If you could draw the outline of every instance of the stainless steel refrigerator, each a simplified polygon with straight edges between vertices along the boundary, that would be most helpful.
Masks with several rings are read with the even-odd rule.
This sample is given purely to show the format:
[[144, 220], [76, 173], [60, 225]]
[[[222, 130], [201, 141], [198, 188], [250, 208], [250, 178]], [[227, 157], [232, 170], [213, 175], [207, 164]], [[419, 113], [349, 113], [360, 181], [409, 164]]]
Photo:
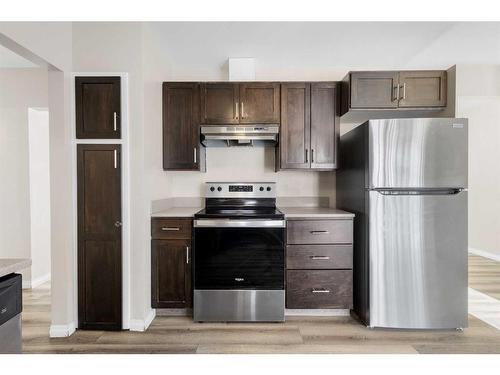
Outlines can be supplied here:
[[370, 120], [343, 135], [340, 140], [339, 157], [340, 168], [337, 172], [337, 207], [355, 213], [354, 226], [354, 311], [367, 326], [378, 327], [418, 329], [442, 329], [463, 328], [467, 326], [467, 200], [468, 158], [468, 119], [444, 118], [428, 119], [402, 119]]

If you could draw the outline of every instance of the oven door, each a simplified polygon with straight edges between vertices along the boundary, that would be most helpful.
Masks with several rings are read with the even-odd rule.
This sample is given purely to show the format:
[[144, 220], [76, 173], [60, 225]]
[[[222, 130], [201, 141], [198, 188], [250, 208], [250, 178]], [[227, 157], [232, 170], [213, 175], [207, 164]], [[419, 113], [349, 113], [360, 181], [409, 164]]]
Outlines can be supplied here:
[[245, 289], [260, 290], [284, 290], [284, 252], [285, 220], [248, 219], [242, 220], [216, 219], [199, 219], [194, 221], [194, 289], [217, 290]]

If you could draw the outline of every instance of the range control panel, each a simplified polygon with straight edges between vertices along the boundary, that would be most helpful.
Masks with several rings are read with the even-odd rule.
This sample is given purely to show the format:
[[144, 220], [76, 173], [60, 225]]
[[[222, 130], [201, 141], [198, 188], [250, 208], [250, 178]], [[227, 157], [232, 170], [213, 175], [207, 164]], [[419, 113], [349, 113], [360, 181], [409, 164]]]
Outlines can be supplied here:
[[245, 183], [211, 182], [207, 182], [206, 185], [205, 196], [208, 198], [252, 198], [276, 198], [276, 184], [273, 182], [259, 182]]
[[253, 192], [253, 185], [229, 185], [229, 192]]

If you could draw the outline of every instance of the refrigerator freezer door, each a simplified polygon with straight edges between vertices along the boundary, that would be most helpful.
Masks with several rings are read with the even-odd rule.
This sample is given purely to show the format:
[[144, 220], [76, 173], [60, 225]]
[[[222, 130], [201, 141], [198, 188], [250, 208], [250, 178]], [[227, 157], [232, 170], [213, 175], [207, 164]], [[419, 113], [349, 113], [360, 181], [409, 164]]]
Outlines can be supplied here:
[[413, 119], [369, 120], [369, 169], [368, 188], [418, 188], [467, 187], [468, 149], [468, 119], [438, 118], [432, 119]]
[[467, 192], [463, 191], [452, 195], [441, 194], [425, 195], [406, 195], [384, 194], [379, 191], [369, 191], [369, 234], [370, 254], [369, 269], [370, 291], [370, 326], [379, 327], [418, 329], [442, 329], [467, 327]]

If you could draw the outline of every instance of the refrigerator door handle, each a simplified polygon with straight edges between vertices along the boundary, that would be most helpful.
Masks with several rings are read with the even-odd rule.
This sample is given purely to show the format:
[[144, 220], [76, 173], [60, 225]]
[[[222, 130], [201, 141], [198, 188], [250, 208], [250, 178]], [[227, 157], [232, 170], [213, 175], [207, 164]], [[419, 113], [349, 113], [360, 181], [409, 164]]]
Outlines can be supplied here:
[[413, 195], [455, 195], [467, 189], [461, 188], [437, 188], [435, 189], [372, 189], [379, 193], [385, 195], [406, 195], [404, 196]]

